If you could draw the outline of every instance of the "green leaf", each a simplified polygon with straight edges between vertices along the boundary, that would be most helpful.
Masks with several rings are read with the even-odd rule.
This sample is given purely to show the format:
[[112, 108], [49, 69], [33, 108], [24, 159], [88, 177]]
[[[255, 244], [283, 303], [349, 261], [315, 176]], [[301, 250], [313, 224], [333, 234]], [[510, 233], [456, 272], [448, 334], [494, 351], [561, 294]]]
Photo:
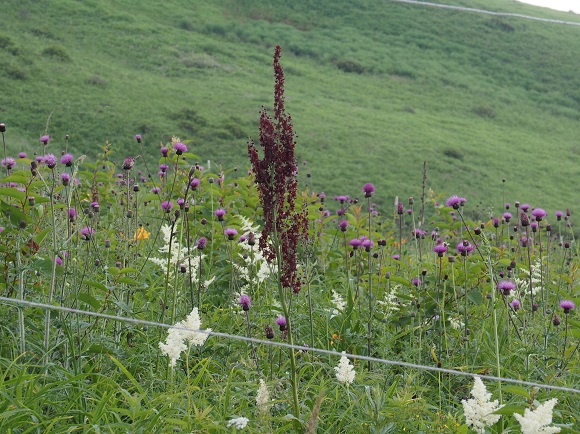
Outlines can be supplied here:
[[0, 187], [0, 196], [6, 196], [15, 198], [22, 202], [26, 200], [26, 194], [23, 192], [14, 188], [4, 187]]
[[469, 292], [468, 293], [468, 298], [472, 303], [476, 305], [480, 305], [482, 303], [483, 299], [480, 288], [476, 288]]
[[99, 310], [101, 307], [101, 303], [95, 298], [88, 294], [79, 294], [78, 297], [79, 300], [87, 304], [96, 310]]
[[126, 276], [120, 276], [116, 281], [117, 283], [122, 284], [137, 285], [140, 283], [136, 281], [136, 280]]
[[530, 395], [527, 389], [524, 388], [520, 386], [510, 385], [503, 387], [503, 391], [525, 397], [526, 399], [530, 399]]
[[523, 414], [525, 409], [518, 405], [506, 405], [492, 413], [494, 414], [505, 415], [510, 416], [514, 414], [514, 413]]
[[99, 289], [106, 292], [108, 290], [106, 286], [104, 284], [97, 282], [89, 280], [87, 280], [86, 283], [88, 285]]

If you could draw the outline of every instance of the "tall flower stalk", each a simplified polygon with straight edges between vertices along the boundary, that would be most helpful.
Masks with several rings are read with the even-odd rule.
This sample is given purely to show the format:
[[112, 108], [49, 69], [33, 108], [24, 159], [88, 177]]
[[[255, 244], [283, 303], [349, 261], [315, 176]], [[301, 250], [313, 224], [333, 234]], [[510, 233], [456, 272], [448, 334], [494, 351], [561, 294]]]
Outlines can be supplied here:
[[[280, 64], [281, 46], [276, 46], [273, 63], [275, 80], [274, 99], [274, 115], [273, 120], [263, 109], [260, 118], [260, 128], [259, 141], [265, 156], [260, 160], [257, 148], [251, 140], [248, 144], [248, 151], [263, 210], [264, 225], [259, 242], [259, 246], [267, 260], [277, 264], [278, 278], [278, 292], [284, 316], [287, 321], [288, 343], [293, 346], [293, 329], [287, 298], [289, 289], [294, 295], [300, 292], [301, 283], [297, 269], [297, 257], [299, 241], [307, 237], [308, 221], [304, 213], [295, 210], [295, 202], [297, 195], [297, 177], [298, 167], [294, 153], [295, 139], [291, 117], [285, 112], [284, 101], [284, 73]], [[300, 418], [300, 407], [298, 397], [298, 382], [294, 350], [290, 347], [289, 352], [291, 368], [291, 382], [293, 393], [294, 416], [299, 424]]]

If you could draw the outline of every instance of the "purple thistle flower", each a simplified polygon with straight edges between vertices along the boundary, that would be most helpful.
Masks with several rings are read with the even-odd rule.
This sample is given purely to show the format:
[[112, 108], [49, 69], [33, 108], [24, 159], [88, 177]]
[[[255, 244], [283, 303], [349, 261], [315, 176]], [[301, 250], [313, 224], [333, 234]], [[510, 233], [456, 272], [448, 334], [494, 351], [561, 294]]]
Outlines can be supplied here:
[[1, 164], [7, 168], [9, 170], [10, 170], [14, 167], [16, 163], [14, 159], [9, 157], [1, 160]]
[[47, 145], [50, 140], [50, 136], [48, 135], [42, 135], [40, 138], [40, 142], [44, 144], [42, 145]]
[[160, 190], [160, 188], [158, 187], [154, 187], [152, 190], [153, 194], [159, 194]]
[[506, 211], [508, 208], [509, 210], [511, 206], [510, 203], [505, 203], [505, 207]]
[[520, 301], [516, 299], [513, 299], [509, 304], [512, 309], [516, 311], [520, 309], [521, 305]]
[[197, 242], [197, 249], [199, 250], [203, 250], [206, 246], [207, 240], [205, 237], [201, 237]]
[[334, 199], [338, 201], [342, 204], [344, 204], [347, 200], [348, 202], [349, 196], [343, 195], [338, 195], [340, 196], [335, 196]]
[[569, 312], [575, 308], [575, 305], [573, 301], [569, 300], [562, 300], [559, 305], [564, 311], [565, 314], [569, 314]]
[[279, 326], [280, 330], [281, 331], [285, 331], [287, 326], [287, 321], [285, 317], [283, 316], [279, 316], [276, 320], [276, 324]]
[[465, 240], [457, 245], [457, 250], [461, 255], [462, 256], [466, 256], [471, 253], [474, 249], [474, 246], [466, 240]]
[[342, 232], [346, 232], [347, 228], [348, 228], [349, 224], [347, 220], [341, 220], [339, 223], [339, 227]]
[[414, 277], [416, 278], [413, 278], [411, 283], [416, 287], [420, 286], [422, 284], [421, 280], [418, 277]]
[[367, 252], [370, 251], [371, 248], [374, 247], [374, 243], [372, 240], [364, 238], [366, 239], [362, 240], [361, 241], [361, 246], [364, 247]]
[[192, 190], [196, 190], [196, 189], [200, 184], [200, 180], [197, 178], [195, 178], [190, 181], [189, 185]]
[[70, 208], [68, 209], [68, 213], [69, 221], [72, 222], [73, 222], [77, 214], [76, 209], [74, 208]]
[[356, 238], [350, 240], [349, 245], [355, 249], [355, 250], [359, 247], [360, 247], [362, 243], [360, 239]]
[[60, 163], [68, 167], [71, 167], [72, 165], [73, 158], [74, 158], [72, 154], [68, 153], [65, 153], [61, 158]]
[[235, 236], [238, 232], [236, 229], [232, 228], [229, 228], [225, 229], [224, 233], [228, 238], [228, 240], [233, 240]]
[[167, 147], [162, 147], [160, 150], [161, 153], [163, 157], [167, 157], [169, 151]]
[[511, 293], [510, 292], [516, 289], [516, 285], [513, 281], [509, 280], [503, 280], [499, 282], [497, 286], [499, 290], [503, 291], [503, 295], [507, 296]]
[[223, 208], [218, 208], [214, 213], [215, 215], [218, 219], [218, 221], [223, 221], [225, 216], [226, 212]]
[[61, 176], [62, 183], [64, 186], [68, 186], [70, 182], [70, 175], [67, 173], [62, 173]]
[[134, 137], [137, 142], [140, 143], [141, 143], [142, 139], [142, 138], [141, 134], [136, 134]]
[[22, 159], [26, 158], [27, 156], [26, 152], [20, 152], [18, 155], [19, 158]]
[[495, 216], [492, 220], [492, 223], [495, 228], [498, 228], [500, 224], [500, 219], [496, 217]]
[[392, 257], [393, 259], [398, 261], [399, 259], [400, 261], [400, 255], [398, 254], [394, 254]]
[[375, 190], [375, 189], [374, 185], [371, 183], [366, 183], [363, 187], [362, 191], [365, 193], [365, 197], [370, 198], [373, 194]]
[[184, 209], [185, 205], [185, 199], [183, 198], [178, 198], [176, 202], [177, 202], [177, 205], [181, 208], [179, 209]]
[[44, 159], [44, 163], [51, 169], [52, 169], [56, 166], [57, 160], [54, 154], [47, 154], [43, 157]]
[[239, 303], [242, 307], [244, 311], [249, 311], [251, 303], [251, 300], [249, 296], [247, 295], [241, 295], [239, 301]]
[[562, 221], [561, 220], [564, 214], [562, 211], [557, 211], [556, 210], [555, 215], [558, 221]]
[[521, 226], [526, 227], [530, 224], [528, 215], [524, 212], [521, 212], [520, 215], [520, 222]]
[[166, 164], [162, 164], [160, 165], [159, 166], [160, 172], [163, 173], [167, 172], [167, 171], [169, 168], [170, 167]]
[[506, 223], [509, 223], [511, 218], [512, 218], [512, 214], [508, 212], [505, 212], [502, 216], [502, 217]]
[[520, 204], [520, 209], [525, 212], [526, 212], [530, 209], [530, 205], [528, 204], [522, 204], [521, 206]]
[[126, 157], [123, 163], [123, 169], [126, 171], [128, 171], [132, 169], [134, 165], [135, 162], [133, 158], [131, 157]]
[[63, 264], [62, 259], [58, 256], [56, 256], [55, 259], [55, 261], [57, 265], [62, 266]]
[[173, 203], [169, 201], [163, 201], [161, 204], [162, 209], [167, 213], [169, 213], [173, 206]]
[[447, 254], [448, 248], [445, 244], [441, 243], [440, 244], [436, 244], [433, 249], [434, 252], [437, 253], [438, 257], [443, 257], [446, 252]]
[[547, 214], [545, 210], [541, 208], [535, 208], [532, 212], [532, 216], [535, 217], [536, 221], [541, 221]]
[[457, 210], [460, 207], [461, 203], [465, 202], [465, 200], [457, 195], [454, 195], [449, 197], [446, 201], [446, 206], [451, 207]]
[[83, 238], [84, 239], [88, 241], [91, 238], [95, 231], [93, 228], [89, 227], [83, 227], [81, 230], [81, 235]]
[[188, 149], [186, 145], [180, 142], [179, 142], [174, 145], [174, 149], [177, 155], [182, 155], [185, 151], [186, 153]]

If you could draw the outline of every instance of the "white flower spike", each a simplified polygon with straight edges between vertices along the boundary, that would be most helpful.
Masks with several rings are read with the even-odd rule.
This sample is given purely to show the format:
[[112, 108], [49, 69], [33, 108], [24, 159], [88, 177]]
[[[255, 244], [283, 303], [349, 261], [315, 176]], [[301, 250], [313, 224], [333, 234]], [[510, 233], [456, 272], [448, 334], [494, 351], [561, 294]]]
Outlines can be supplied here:
[[349, 359], [345, 355], [345, 351], [342, 352], [343, 355], [340, 360], [338, 365], [334, 369], [336, 372], [336, 377], [340, 383], [352, 384], [355, 378], [356, 373], [353, 366], [351, 365]]
[[557, 398], [553, 398], [542, 404], [532, 411], [528, 408], [526, 408], [523, 416], [514, 412], [515, 419], [517, 419], [521, 426], [522, 434], [545, 434], [558, 433], [562, 430], [558, 427], [548, 427], [552, 422], [552, 411], [557, 402]]
[[499, 405], [498, 400], [490, 401], [492, 394], [487, 391], [485, 385], [479, 377], [475, 377], [474, 384], [471, 394], [474, 397], [467, 400], [462, 400], [466, 422], [470, 426], [478, 433], [482, 434], [485, 433], [485, 428], [494, 424], [500, 419], [501, 415], [492, 414], [504, 405]]

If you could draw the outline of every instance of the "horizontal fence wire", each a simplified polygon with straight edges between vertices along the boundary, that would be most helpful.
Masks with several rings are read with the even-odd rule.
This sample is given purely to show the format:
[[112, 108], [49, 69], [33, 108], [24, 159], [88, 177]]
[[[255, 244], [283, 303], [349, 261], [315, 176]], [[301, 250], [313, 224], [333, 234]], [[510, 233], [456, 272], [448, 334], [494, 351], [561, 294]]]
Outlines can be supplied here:
[[440, 8], [465, 12], [477, 13], [482, 14], [495, 16], [510, 17], [525, 19], [549, 23], [567, 25], [580, 26], [580, 22], [577, 22], [562, 20], [551, 19], [538, 17], [515, 13], [503, 12], [499, 12], [466, 7], [449, 5], [415, 0], [391, 0], [392, 2], [403, 3], [422, 6]]
[[188, 328], [152, 321], [88, 311], [78, 309], [4, 297], [0, 295], [0, 302], [11, 304], [15, 307], [23, 306], [40, 308], [44, 310], [53, 310], [75, 314], [95, 317], [139, 325], [199, 332], [210, 336], [249, 342], [277, 347], [290, 348], [301, 351], [316, 353], [337, 357], [345, 356], [348, 358], [388, 365], [448, 374], [452, 375], [479, 378], [492, 381], [498, 381], [532, 387], [575, 393], [580, 393], [580, 389], [533, 382], [489, 375], [466, 372], [458, 370], [385, 359], [334, 351], [324, 349], [298, 345], [291, 345], [287, 343], [260, 339], [206, 330], [192, 330]]

